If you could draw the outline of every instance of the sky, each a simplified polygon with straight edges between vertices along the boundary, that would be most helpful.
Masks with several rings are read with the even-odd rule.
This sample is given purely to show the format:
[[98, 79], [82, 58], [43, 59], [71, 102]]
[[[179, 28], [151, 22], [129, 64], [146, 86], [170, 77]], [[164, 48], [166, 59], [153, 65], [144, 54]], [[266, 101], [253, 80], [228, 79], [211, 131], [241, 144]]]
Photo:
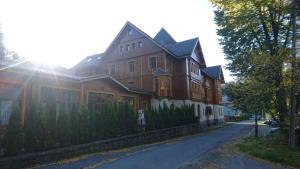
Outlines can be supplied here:
[[[69, 68], [73, 66], [85, 57], [90, 55], [104, 52], [108, 46], [118, 33], [126, 22], [129, 21], [152, 37], [163, 27], [171, 34], [176, 41], [180, 41], [190, 39], [195, 37], [199, 37], [207, 66], [220, 65], [225, 66], [227, 62], [224, 57], [216, 32], [217, 27], [214, 22], [213, 5], [207, 0], [114, 0], [14, 0], [0, 0], [0, 16], [1, 30], [4, 35], [4, 43], [7, 48], [16, 52], [21, 56], [32, 60], [50, 64], [55, 64]], [[226, 82], [233, 80], [229, 72], [223, 68]]]

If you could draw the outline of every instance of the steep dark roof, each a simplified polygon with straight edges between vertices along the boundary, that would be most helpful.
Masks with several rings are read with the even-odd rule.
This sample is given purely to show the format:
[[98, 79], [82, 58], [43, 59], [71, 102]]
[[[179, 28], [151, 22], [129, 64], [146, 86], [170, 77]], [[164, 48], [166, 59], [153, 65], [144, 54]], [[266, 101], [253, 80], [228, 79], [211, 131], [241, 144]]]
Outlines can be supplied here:
[[221, 65], [219, 65], [215, 66], [207, 67], [201, 70], [205, 73], [206, 73], [206, 74], [214, 79], [220, 79], [220, 75], [222, 74], [222, 70]]
[[104, 53], [98, 53], [100, 54], [96, 54], [89, 56], [88, 55], [85, 59], [81, 60], [78, 64], [76, 64], [73, 68], [85, 67], [92, 66], [97, 66], [100, 61], [101, 63], [101, 61], [103, 54]]
[[172, 36], [163, 28], [157, 33], [157, 34], [154, 38], [155, 41], [171, 52], [177, 57], [183, 57], [191, 55], [192, 52], [195, 47], [197, 42], [198, 42], [198, 38], [195, 38], [179, 42], [176, 42]]
[[161, 44], [176, 43], [176, 42], [172, 36], [163, 28], [160, 28], [162, 29], [158, 32], [154, 38], [154, 40], [160, 43]]
[[164, 46], [168, 49], [178, 57], [182, 57], [191, 55], [192, 52], [195, 47], [196, 43], [198, 42], [198, 38], [195, 38], [191, 39], [176, 43], [167, 44]]

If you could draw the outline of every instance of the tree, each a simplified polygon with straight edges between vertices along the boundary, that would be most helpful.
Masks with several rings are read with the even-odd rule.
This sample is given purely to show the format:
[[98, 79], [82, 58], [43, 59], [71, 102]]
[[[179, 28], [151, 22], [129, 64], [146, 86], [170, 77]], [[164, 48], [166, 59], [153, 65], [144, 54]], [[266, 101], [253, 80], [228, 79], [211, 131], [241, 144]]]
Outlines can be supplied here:
[[277, 110], [280, 114], [280, 119], [282, 123], [287, 114], [286, 89], [284, 85], [282, 70], [287, 57], [290, 55], [291, 35], [291, 20], [290, 9], [291, 5], [290, 1], [278, 0], [244, 1], [246, 0], [210, 0], [216, 6], [215, 17], [216, 23], [219, 27], [217, 31], [221, 38], [219, 43], [223, 46], [223, 50], [229, 63], [226, 67], [236, 76], [241, 79], [247, 78], [256, 72], [256, 67], [251, 61], [253, 55], [259, 56], [264, 55], [270, 63], [265, 62], [268, 69], [269, 74], [265, 76], [269, 83], [275, 87], [276, 107]]
[[16, 107], [14, 107], [9, 120], [8, 126], [3, 138], [2, 145], [3, 146], [4, 154], [9, 156], [12, 155], [17, 155], [21, 153], [23, 148], [24, 140], [24, 136], [22, 126], [21, 124], [20, 113], [19, 109]]
[[19, 56], [15, 51], [11, 51], [6, 48], [3, 42], [4, 36], [1, 30], [1, 23], [0, 26], [0, 62], [3, 61], [15, 62], [19, 62], [25, 60], [25, 58]]
[[71, 133], [70, 122], [69, 115], [66, 111], [65, 109], [60, 107], [59, 115], [58, 116], [56, 126], [56, 131], [57, 141], [58, 141], [60, 146], [62, 147], [70, 145], [71, 139], [70, 141]]
[[[0, 28], [0, 61], [3, 60], [4, 60], [5, 56], [5, 48], [3, 42], [3, 34]], [[0, 27], [1, 29], [1, 24]]]
[[43, 138], [44, 132], [41, 114], [42, 114], [42, 110], [40, 105], [38, 102], [34, 101], [33, 101], [30, 106], [29, 110], [27, 114], [26, 120], [24, 126], [25, 138], [24, 147], [26, 152], [32, 152], [39, 151], [43, 150], [44, 146]]
[[229, 97], [233, 104], [235, 108], [239, 109], [246, 113], [253, 114], [255, 115], [255, 136], [258, 137], [258, 135], [257, 114], [261, 112], [262, 111], [270, 110], [274, 105], [273, 106], [274, 101], [272, 101], [272, 99], [274, 95], [272, 91], [272, 86], [270, 86], [262, 81], [257, 80], [258, 76], [256, 79], [248, 79], [242, 82], [234, 82], [226, 84], [225, 88], [224, 89], [225, 94]]
[[89, 128], [90, 130], [89, 120], [90, 120], [88, 111], [90, 111], [84, 106], [80, 106], [79, 111], [79, 126], [80, 126], [77, 134], [79, 135], [79, 143], [85, 143], [89, 141], [90, 137], [90, 132]]

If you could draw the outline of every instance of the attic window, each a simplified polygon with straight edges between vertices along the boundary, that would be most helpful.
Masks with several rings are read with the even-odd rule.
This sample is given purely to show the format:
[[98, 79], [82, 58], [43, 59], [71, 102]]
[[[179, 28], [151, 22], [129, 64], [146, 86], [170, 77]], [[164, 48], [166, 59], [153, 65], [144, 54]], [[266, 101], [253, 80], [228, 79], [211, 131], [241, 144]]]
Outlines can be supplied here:
[[120, 46], [120, 52], [123, 52], [124, 51], [124, 47], [122, 46]]
[[101, 58], [101, 56], [98, 56], [97, 59], [100, 60]]
[[133, 50], [134, 50], [136, 46], [135, 47], [135, 43], [131, 43], [133, 44], [131, 45]]
[[133, 32], [131, 28], [129, 28], [127, 32], [128, 37], [129, 36], [133, 34]]
[[138, 43], [138, 48], [142, 48], [143, 46], [143, 44], [140, 40]]
[[86, 62], [89, 62], [93, 59], [90, 58], [88, 58]]
[[126, 45], [126, 51], [129, 51], [130, 49], [130, 45], [128, 45], [130, 44]]

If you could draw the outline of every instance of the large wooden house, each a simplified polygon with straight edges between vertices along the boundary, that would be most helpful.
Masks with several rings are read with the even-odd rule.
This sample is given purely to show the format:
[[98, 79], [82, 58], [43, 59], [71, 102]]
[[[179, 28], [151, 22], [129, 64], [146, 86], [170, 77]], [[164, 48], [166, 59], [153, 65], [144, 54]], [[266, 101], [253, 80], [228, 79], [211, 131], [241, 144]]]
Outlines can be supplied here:
[[194, 105], [196, 114], [199, 118], [199, 122], [206, 124], [211, 121], [223, 121], [222, 98], [220, 87], [224, 80], [221, 66], [217, 66], [207, 67], [205, 62], [200, 43], [198, 38], [190, 39], [185, 41], [177, 42], [163, 27], [154, 38], [151, 37], [129, 22], [127, 22], [109, 46], [104, 53], [92, 55], [87, 57], [69, 70], [55, 67], [43, 66], [25, 62], [17, 65], [9, 66], [4, 61], [0, 66], [0, 99], [1, 125], [7, 124], [10, 112], [14, 104], [20, 106], [23, 123], [31, 101], [40, 101], [46, 109], [50, 102], [56, 102], [56, 112], [62, 110], [69, 111], [74, 104], [91, 105], [92, 111], [100, 111], [103, 104], [113, 101], [125, 101], [131, 104], [136, 111], [143, 109], [148, 106], [157, 107], [165, 103], [171, 105], [180, 106], [184, 104]]

